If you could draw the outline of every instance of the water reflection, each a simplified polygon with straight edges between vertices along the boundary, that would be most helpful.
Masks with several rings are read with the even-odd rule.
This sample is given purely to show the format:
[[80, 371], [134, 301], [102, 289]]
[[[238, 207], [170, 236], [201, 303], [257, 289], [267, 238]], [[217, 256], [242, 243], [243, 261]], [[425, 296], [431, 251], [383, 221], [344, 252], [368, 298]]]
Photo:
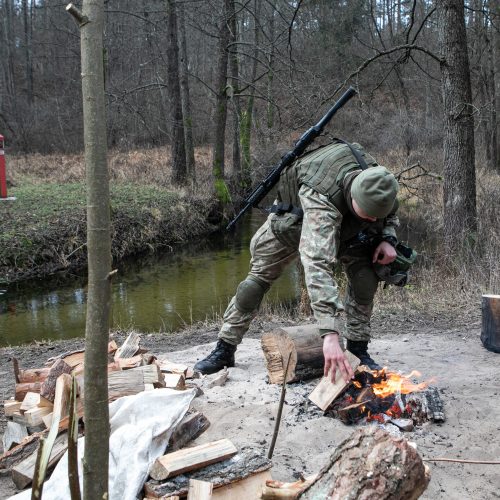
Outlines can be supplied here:
[[[207, 241], [176, 247], [173, 251], [169, 250], [161, 256], [152, 256], [135, 259], [120, 266], [118, 275], [114, 279], [112, 289], [112, 327], [133, 327], [143, 331], [174, 331], [186, 323], [222, 314], [238, 283], [247, 274], [249, 261], [249, 239], [263, 219], [262, 214], [254, 213], [236, 233], [219, 235]], [[84, 277], [75, 277], [70, 284], [53, 281], [49, 283], [38, 282], [10, 288], [0, 295], [0, 345], [14, 345], [42, 339], [61, 339], [83, 336], [85, 327], [86, 291]], [[291, 266], [287, 273], [277, 282], [268, 295], [270, 301], [294, 300], [298, 292], [295, 266]]]

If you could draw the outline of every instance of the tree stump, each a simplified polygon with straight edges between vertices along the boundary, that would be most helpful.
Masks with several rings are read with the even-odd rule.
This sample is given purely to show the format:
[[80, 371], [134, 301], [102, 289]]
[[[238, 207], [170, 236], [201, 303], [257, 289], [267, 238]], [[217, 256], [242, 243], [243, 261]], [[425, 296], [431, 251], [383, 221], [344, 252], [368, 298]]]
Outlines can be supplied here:
[[266, 362], [270, 383], [279, 384], [283, 383], [283, 377], [288, 358], [291, 352], [290, 364], [288, 371], [287, 382], [294, 382], [318, 377], [323, 375], [324, 360], [323, 351], [323, 339], [319, 336], [317, 325], [304, 325], [293, 327], [279, 328], [266, 333], [262, 336], [261, 343]]
[[484, 347], [489, 350], [495, 352], [500, 353], [500, 295], [482, 295], [482, 321], [481, 340]]
[[402, 437], [394, 437], [379, 427], [369, 426], [357, 430], [336, 449], [329, 462], [320, 472], [315, 482], [298, 497], [302, 500], [320, 500], [327, 499], [336, 500], [356, 498], [384, 500], [413, 500], [418, 498], [426, 488], [430, 479], [430, 475], [416, 450]]

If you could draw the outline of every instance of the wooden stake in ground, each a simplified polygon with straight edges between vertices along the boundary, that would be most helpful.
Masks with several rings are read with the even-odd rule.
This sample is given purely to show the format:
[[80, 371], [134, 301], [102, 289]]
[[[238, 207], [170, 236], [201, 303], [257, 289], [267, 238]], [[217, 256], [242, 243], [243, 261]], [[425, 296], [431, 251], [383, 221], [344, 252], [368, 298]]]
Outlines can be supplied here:
[[500, 295], [483, 295], [481, 308], [482, 310], [482, 319], [481, 340], [485, 348], [494, 352], [500, 353]]
[[282, 384], [286, 361], [291, 353], [290, 367], [288, 373], [287, 382], [291, 382], [318, 377], [323, 374], [324, 361], [323, 350], [323, 341], [318, 332], [317, 325], [304, 325], [303, 326], [280, 328], [266, 333], [262, 336], [261, 343], [265, 357], [270, 383]]
[[340, 500], [348, 498], [356, 498], [414, 500], [418, 498], [426, 488], [430, 480], [430, 476], [417, 451], [402, 437], [394, 437], [385, 431], [375, 426], [369, 426], [357, 430], [347, 439], [339, 445], [324, 468], [319, 473], [316, 481], [298, 497], [302, 500], [310, 500], [323, 499]]

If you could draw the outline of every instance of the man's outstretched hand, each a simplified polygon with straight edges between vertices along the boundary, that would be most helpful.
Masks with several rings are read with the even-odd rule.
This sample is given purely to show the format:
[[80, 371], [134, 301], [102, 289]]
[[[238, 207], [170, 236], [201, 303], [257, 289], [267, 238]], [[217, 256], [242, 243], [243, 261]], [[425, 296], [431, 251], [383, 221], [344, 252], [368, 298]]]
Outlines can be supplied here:
[[331, 377], [332, 383], [335, 383], [335, 375], [338, 368], [346, 383], [355, 376], [347, 358], [342, 350], [339, 341], [339, 335], [336, 333], [332, 333], [324, 336], [323, 345], [323, 351], [325, 363], [324, 364], [324, 376], [326, 377], [331, 370]]
[[383, 240], [376, 248], [373, 255], [373, 263], [376, 263], [384, 265], [390, 264], [392, 262], [396, 259], [397, 255], [395, 248], [389, 243]]

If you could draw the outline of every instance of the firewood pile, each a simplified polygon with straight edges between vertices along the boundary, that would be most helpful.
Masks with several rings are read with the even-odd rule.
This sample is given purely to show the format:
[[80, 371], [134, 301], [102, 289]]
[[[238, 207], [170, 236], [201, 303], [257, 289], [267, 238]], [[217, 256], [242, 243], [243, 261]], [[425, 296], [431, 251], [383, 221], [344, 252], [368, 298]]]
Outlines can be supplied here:
[[[407, 441], [373, 426], [358, 429], [348, 440], [340, 444], [328, 464], [317, 474], [289, 483], [274, 480], [271, 475], [272, 462], [256, 447], [237, 448], [227, 437], [195, 446], [191, 443], [209, 427], [209, 420], [199, 411], [189, 410], [174, 430], [166, 447], [167, 453], [157, 458], [149, 470], [149, 479], [144, 483], [143, 493], [145, 499], [234, 499], [317, 498], [317, 491], [342, 491], [340, 498], [354, 491], [357, 495], [374, 490], [382, 477], [388, 495], [397, 498], [416, 498], [427, 487], [429, 475], [418, 454]], [[40, 439], [47, 435], [51, 426], [57, 426], [58, 434], [51, 452], [48, 469], [52, 470], [68, 448], [68, 405], [71, 387], [75, 379], [77, 388], [76, 413], [80, 421], [80, 434], [84, 434], [83, 413], [84, 389], [84, 350], [66, 353], [51, 359], [41, 368], [24, 370], [14, 360], [15, 397], [4, 402], [5, 415], [8, 419], [6, 431], [3, 437], [4, 453], [0, 458], [0, 473], [10, 472], [17, 488], [24, 489], [32, 484]], [[178, 391], [194, 389], [197, 396], [216, 386], [224, 386], [229, 377], [228, 369], [208, 377], [199, 376], [189, 366], [171, 362], [162, 356], [156, 357], [140, 348], [140, 336], [132, 332], [119, 348], [113, 340], [109, 344], [108, 385], [109, 403], [121, 397], [167, 387]], [[306, 343], [292, 342], [271, 343], [268, 350], [298, 347], [304, 351], [293, 356], [293, 374], [286, 380], [297, 380], [318, 372], [317, 350], [307, 338]], [[309, 399], [320, 407], [329, 408], [340, 394], [345, 394], [345, 383], [327, 384], [323, 378]], [[373, 459], [374, 453], [380, 456], [380, 467], [369, 470], [366, 466], [368, 453]], [[283, 361], [275, 357], [269, 373], [279, 380], [277, 365]], [[353, 457], [359, 457], [359, 470], [353, 468]], [[307, 358], [313, 361], [314, 369], [309, 371]], [[341, 484], [336, 484], [336, 477], [345, 477]], [[403, 488], [412, 493], [399, 495]], [[352, 365], [356, 366], [357, 358], [350, 358]]]

